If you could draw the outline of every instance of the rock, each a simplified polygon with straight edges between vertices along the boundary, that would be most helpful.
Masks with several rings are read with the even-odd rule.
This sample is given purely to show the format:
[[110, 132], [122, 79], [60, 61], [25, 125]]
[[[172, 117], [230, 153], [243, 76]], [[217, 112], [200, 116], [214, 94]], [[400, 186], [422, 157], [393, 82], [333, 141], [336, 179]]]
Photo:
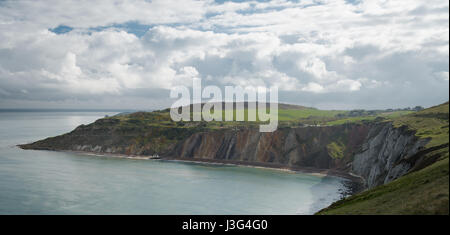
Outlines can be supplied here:
[[[271, 133], [261, 133], [257, 128], [245, 127], [233, 129], [205, 130], [196, 130], [191, 128], [153, 127], [146, 127], [140, 128], [123, 126], [115, 119], [99, 120], [89, 125], [82, 125], [70, 133], [20, 146], [25, 149], [70, 150], [103, 153], [150, 156], [157, 154], [163, 158], [214, 161], [229, 161], [234, 163], [255, 164], [272, 164], [277, 167], [300, 168], [306, 167], [335, 170], [355, 174], [364, 178], [368, 187], [373, 187], [393, 180], [409, 172], [413, 165], [408, 159], [412, 157], [425, 146], [428, 140], [419, 139], [405, 127], [394, 128], [391, 123], [382, 122], [378, 123], [352, 124], [316, 127], [312, 126], [287, 128], [281, 128]], [[339, 143], [342, 148], [342, 157], [334, 158], [330, 155], [327, 146], [331, 143]]]
[[367, 187], [371, 188], [394, 180], [406, 174], [412, 167], [412, 165], [402, 160], [404, 160], [417, 153], [421, 148], [425, 146], [428, 141], [416, 137], [414, 132], [408, 131], [406, 127], [394, 128], [391, 123], [381, 123], [371, 128], [361, 152], [357, 153], [352, 164], [352, 173], [359, 175], [366, 180]]

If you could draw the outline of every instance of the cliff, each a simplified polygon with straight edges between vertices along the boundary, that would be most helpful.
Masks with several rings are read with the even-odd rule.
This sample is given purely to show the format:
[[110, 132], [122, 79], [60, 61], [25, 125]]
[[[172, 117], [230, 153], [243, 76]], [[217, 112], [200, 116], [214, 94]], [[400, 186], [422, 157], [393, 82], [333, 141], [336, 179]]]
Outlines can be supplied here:
[[[196, 133], [184, 140], [180, 142], [170, 151], [165, 155], [172, 158], [193, 159], [203, 159], [236, 161], [246, 163], [269, 163], [284, 166], [289, 168], [304, 167], [310, 167], [322, 169], [338, 169], [343, 170], [347, 168], [347, 164], [353, 152], [357, 151], [369, 129], [368, 126], [360, 125], [340, 125], [342, 126], [316, 127], [283, 128], [271, 133], [261, 133], [256, 129], [230, 130], [221, 131]], [[332, 150], [328, 146], [333, 143], [338, 143], [342, 148], [340, 155], [332, 153]]]
[[20, 146], [25, 149], [32, 149], [66, 151], [80, 151], [143, 156], [157, 154], [166, 159], [199, 160], [228, 162], [252, 165], [264, 164], [266, 166], [281, 167], [294, 169], [305, 168], [328, 169], [346, 173], [351, 172], [364, 178], [368, 187], [373, 187], [395, 179], [407, 173], [414, 166], [403, 161], [414, 155], [426, 144], [428, 140], [415, 137], [414, 132], [404, 128], [394, 128], [390, 122], [358, 124], [351, 124], [317, 127], [313, 126], [286, 128], [281, 128], [272, 133], [260, 133], [257, 128], [247, 127], [242, 127], [238, 129], [223, 129], [215, 130], [153, 127], [135, 128], [124, 126], [117, 119], [101, 119], [92, 124], [79, 126], [73, 132]]
[[[165, 159], [173, 159], [253, 165], [299, 169], [310, 169], [356, 175], [363, 179], [366, 187], [371, 189], [361, 195], [369, 194], [370, 198], [365, 196], [357, 195], [348, 200], [331, 206], [331, 211], [361, 213], [372, 210], [347, 209], [358, 203], [373, 203], [374, 207], [382, 208], [386, 211], [409, 211], [395, 206], [383, 207], [385, 203], [370, 199], [390, 194], [378, 193], [381, 187], [392, 187], [390, 191], [408, 189], [411, 194], [418, 195], [415, 187], [403, 185], [399, 188], [391, 185], [400, 185], [395, 179], [408, 182], [408, 177], [403, 180], [403, 176], [426, 171], [437, 171], [446, 166], [432, 167], [447, 158], [447, 172], [440, 170], [432, 183], [439, 181], [448, 176], [448, 103], [439, 106], [389, 119], [382, 117], [358, 117], [346, 118], [345, 114], [333, 111], [332, 115], [344, 116], [341, 120], [331, 117], [330, 113], [321, 113], [322, 117], [307, 117], [301, 121], [308, 123], [325, 122], [323, 126], [315, 125], [311, 126], [290, 120], [281, 123], [277, 131], [270, 133], [260, 133], [257, 125], [247, 122], [218, 123], [192, 122], [173, 122], [168, 119], [168, 111], [159, 111], [148, 113], [142, 112], [101, 119], [89, 125], [81, 125], [70, 133], [19, 146], [24, 149], [71, 151], [78, 151], [145, 156], [156, 154]], [[448, 182], [441, 187], [437, 183], [432, 189], [438, 189], [435, 197], [443, 197], [440, 205], [433, 205], [439, 212], [446, 211], [441, 206], [448, 202], [448, 193], [442, 192], [441, 188], [448, 187]], [[303, 108], [294, 110], [281, 110], [281, 115], [292, 116], [307, 113], [320, 113], [321, 111]], [[429, 176], [417, 173], [421, 180]], [[424, 182], [429, 183], [431, 179], [427, 178]], [[418, 202], [410, 208], [419, 206]]]
[[352, 164], [352, 172], [363, 177], [366, 181], [367, 187], [372, 188], [372, 187], [387, 183], [404, 175], [415, 165], [407, 160], [423, 149], [429, 140], [427, 139], [420, 139], [415, 136], [415, 132], [408, 130], [406, 126], [396, 128], [390, 123], [382, 125], [377, 125], [372, 127], [369, 132], [360, 151], [355, 154]]
[[232, 161], [246, 164], [259, 163], [264, 163], [287, 167], [311, 167], [323, 169], [335, 169], [346, 170], [353, 154], [360, 148], [371, 126], [358, 124], [318, 127], [307, 127], [281, 128], [271, 133], [261, 133], [257, 127], [226, 128], [217, 130], [207, 130], [200, 128], [172, 128], [152, 127], [134, 128], [124, 127], [119, 121], [112, 119], [100, 119], [94, 123], [80, 126], [71, 132], [60, 136], [49, 138], [29, 144], [19, 146], [24, 149], [50, 150], [63, 151], [80, 151], [131, 155], [142, 156], [157, 154], [164, 158], [171, 159]]
[[[356, 154], [352, 165], [353, 171], [365, 178], [370, 189], [339, 201], [317, 213], [320, 214], [449, 214], [449, 106], [448, 102], [413, 114], [394, 119], [391, 126], [380, 126], [369, 131], [366, 142], [360, 152]], [[405, 134], [409, 132], [414, 134]]]

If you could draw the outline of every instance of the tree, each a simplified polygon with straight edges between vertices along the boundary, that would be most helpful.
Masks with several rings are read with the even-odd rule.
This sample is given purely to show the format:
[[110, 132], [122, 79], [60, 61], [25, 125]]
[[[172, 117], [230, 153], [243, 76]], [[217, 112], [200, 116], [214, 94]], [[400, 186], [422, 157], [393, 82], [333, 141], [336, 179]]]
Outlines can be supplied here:
[[420, 111], [424, 109], [422, 106], [416, 106], [415, 108], [414, 106], [414, 111]]

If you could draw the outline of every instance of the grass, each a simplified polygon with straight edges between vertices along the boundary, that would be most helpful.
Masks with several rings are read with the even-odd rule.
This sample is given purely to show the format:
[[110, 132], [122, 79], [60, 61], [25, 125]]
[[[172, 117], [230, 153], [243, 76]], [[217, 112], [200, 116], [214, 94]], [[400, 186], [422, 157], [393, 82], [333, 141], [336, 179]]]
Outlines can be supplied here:
[[[373, 121], [379, 117], [385, 118], [402, 116], [411, 113], [411, 111], [398, 111], [388, 112], [378, 111], [376, 115], [368, 115], [366, 111], [360, 116], [348, 116], [352, 111], [332, 110], [321, 110], [313, 108], [301, 107], [303, 108], [292, 108], [281, 105], [278, 111], [278, 119], [279, 125], [289, 127], [305, 125], [339, 125], [349, 123], [360, 123], [362, 122]], [[209, 129], [217, 129], [230, 128], [242, 126], [255, 126], [265, 122], [261, 121], [259, 116], [257, 110], [251, 110], [256, 112], [256, 121], [249, 121], [249, 109], [243, 109], [244, 117], [244, 121], [230, 121], [194, 122], [183, 122], [182, 125], [171, 120], [169, 111], [168, 109], [160, 111], [150, 112], [141, 112], [125, 115], [110, 117], [112, 119], [118, 119], [121, 121], [121, 125], [136, 126], [153, 126], [172, 127], [176, 126], [182, 128], [189, 128], [196, 127], [200, 125]], [[233, 120], [236, 120], [236, 110], [233, 110]], [[222, 112], [222, 120], [225, 120], [225, 109]], [[193, 112], [190, 115], [192, 121]]]
[[431, 108], [399, 117], [393, 119], [393, 123], [395, 127], [399, 127], [405, 125], [410, 129], [416, 131], [416, 136], [423, 138], [431, 138], [431, 140], [426, 147], [430, 147], [440, 145], [448, 142], [449, 124], [449, 104], [448, 102], [441, 105], [435, 106]]
[[449, 214], [449, 170], [448, 147], [446, 153], [443, 159], [419, 171], [411, 173], [385, 185], [383, 185], [337, 202], [332, 205], [328, 208], [317, 213], [318, 215], [337, 214], [431, 214]]
[[396, 111], [394, 112], [388, 112], [380, 114], [381, 117], [394, 118], [399, 117], [410, 114], [414, 113], [414, 111]]
[[300, 110], [285, 109], [279, 110], [279, 121], [292, 121], [299, 120], [316, 117], [317, 118], [332, 118], [336, 116], [338, 114], [343, 114], [347, 112], [345, 111], [329, 110], [322, 110], [311, 108], [308, 108]]
[[326, 125], [340, 125], [348, 123], [360, 123], [366, 121], [371, 121], [375, 120], [378, 116], [364, 116], [362, 117], [353, 117], [340, 119], [332, 121], [326, 122]]
[[[414, 131], [419, 138], [431, 138], [426, 147], [436, 149], [422, 156], [422, 164], [410, 173], [387, 184], [379, 186], [335, 203], [316, 214], [430, 214], [449, 214], [449, 150], [448, 146], [449, 140], [449, 102], [417, 112], [399, 114], [389, 114], [387, 121], [392, 121], [394, 126], [398, 127], [405, 126]], [[444, 144], [448, 145], [444, 148], [435, 148]], [[331, 147], [336, 150], [336, 145]]]

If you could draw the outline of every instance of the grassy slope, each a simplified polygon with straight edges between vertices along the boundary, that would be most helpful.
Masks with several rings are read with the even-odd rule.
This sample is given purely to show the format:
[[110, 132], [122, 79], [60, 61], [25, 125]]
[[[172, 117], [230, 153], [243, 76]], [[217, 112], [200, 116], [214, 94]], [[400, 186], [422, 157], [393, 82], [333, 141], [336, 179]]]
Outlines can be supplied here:
[[382, 113], [375, 115], [371, 115], [356, 117], [351, 117], [338, 119], [326, 122], [326, 125], [339, 125], [347, 123], [351, 123], [369, 121], [373, 121], [378, 118], [382, 118], [388, 120], [408, 115], [409, 114], [416, 113], [413, 111], [393, 111], [395, 112], [390, 112]]
[[[431, 159], [439, 156], [437, 161], [430, 165], [420, 170], [411, 173], [392, 182], [361, 193], [335, 203], [329, 207], [319, 212], [318, 214], [449, 214], [449, 158], [449, 149], [447, 147], [426, 154], [423, 159]], [[447, 103], [404, 116], [395, 117], [393, 120], [395, 126], [407, 125], [410, 129], [417, 131], [416, 135], [422, 138], [432, 138], [427, 147], [437, 146], [443, 144], [448, 143], [449, 139], [448, 133], [449, 107], [448, 102]]]
[[317, 214], [449, 214], [449, 170], [448, 147], [445, 159], [439, 161], [423, 169], [400, 178], [388, 184], [377, 187], [346, 199], [340, 201], [334, 204], [325, 210]]
[[447, 103], [429, 108], [416, 113], [414, 113], [393, 119], [394, 126], [398, 126], [405, 125], [411, 129], [417, 131], [416, 135], [422, 138], [431, 138], [431, 140], [426, 147], [430, 147], [442, 144], [448, 142], [449, 135], [449, 103]]
[[[317, 125], [338, 125], [348, 123], [355, 123], [365, 121], [372, 121], [379, 117], [386, 118], [394, 116], [401, 116], [412, 112], [410, 111], [380, 112], [378, 115], [364, 115], [356, 117], [350, 117], [345, 115], [349, 113], [349, 111], [330, 110], [322, 110], [300, 106], [284, 105], [280, 105], [278, 112], [279, 126], [296, 126], [302, 124]], [[168, 110], [157, 111], [153, 112], [143, 112], [118, 116], [109, 117], [115, 119], [120, 119], [121, 123], [125, 125], [145, 125], [166, 127], [170, 127], [193, 128], [202, 125], [206, 128], [215, 129], [227, 128], [237, 126], [255, 126], [261, 124], [261, 122], [257, 114], [256, 118], [257, 122], [248, 122], [248, 109], [244, 109], [244, 122], [233, 121], [221, 122], [192, 122], [176, 123], [171, 120]], [[236, 110], [233, 110], [233, 116], [235, 120], [236, 115]], [[222, 111], [222, 118], [224, 121], [225, 111]]]

